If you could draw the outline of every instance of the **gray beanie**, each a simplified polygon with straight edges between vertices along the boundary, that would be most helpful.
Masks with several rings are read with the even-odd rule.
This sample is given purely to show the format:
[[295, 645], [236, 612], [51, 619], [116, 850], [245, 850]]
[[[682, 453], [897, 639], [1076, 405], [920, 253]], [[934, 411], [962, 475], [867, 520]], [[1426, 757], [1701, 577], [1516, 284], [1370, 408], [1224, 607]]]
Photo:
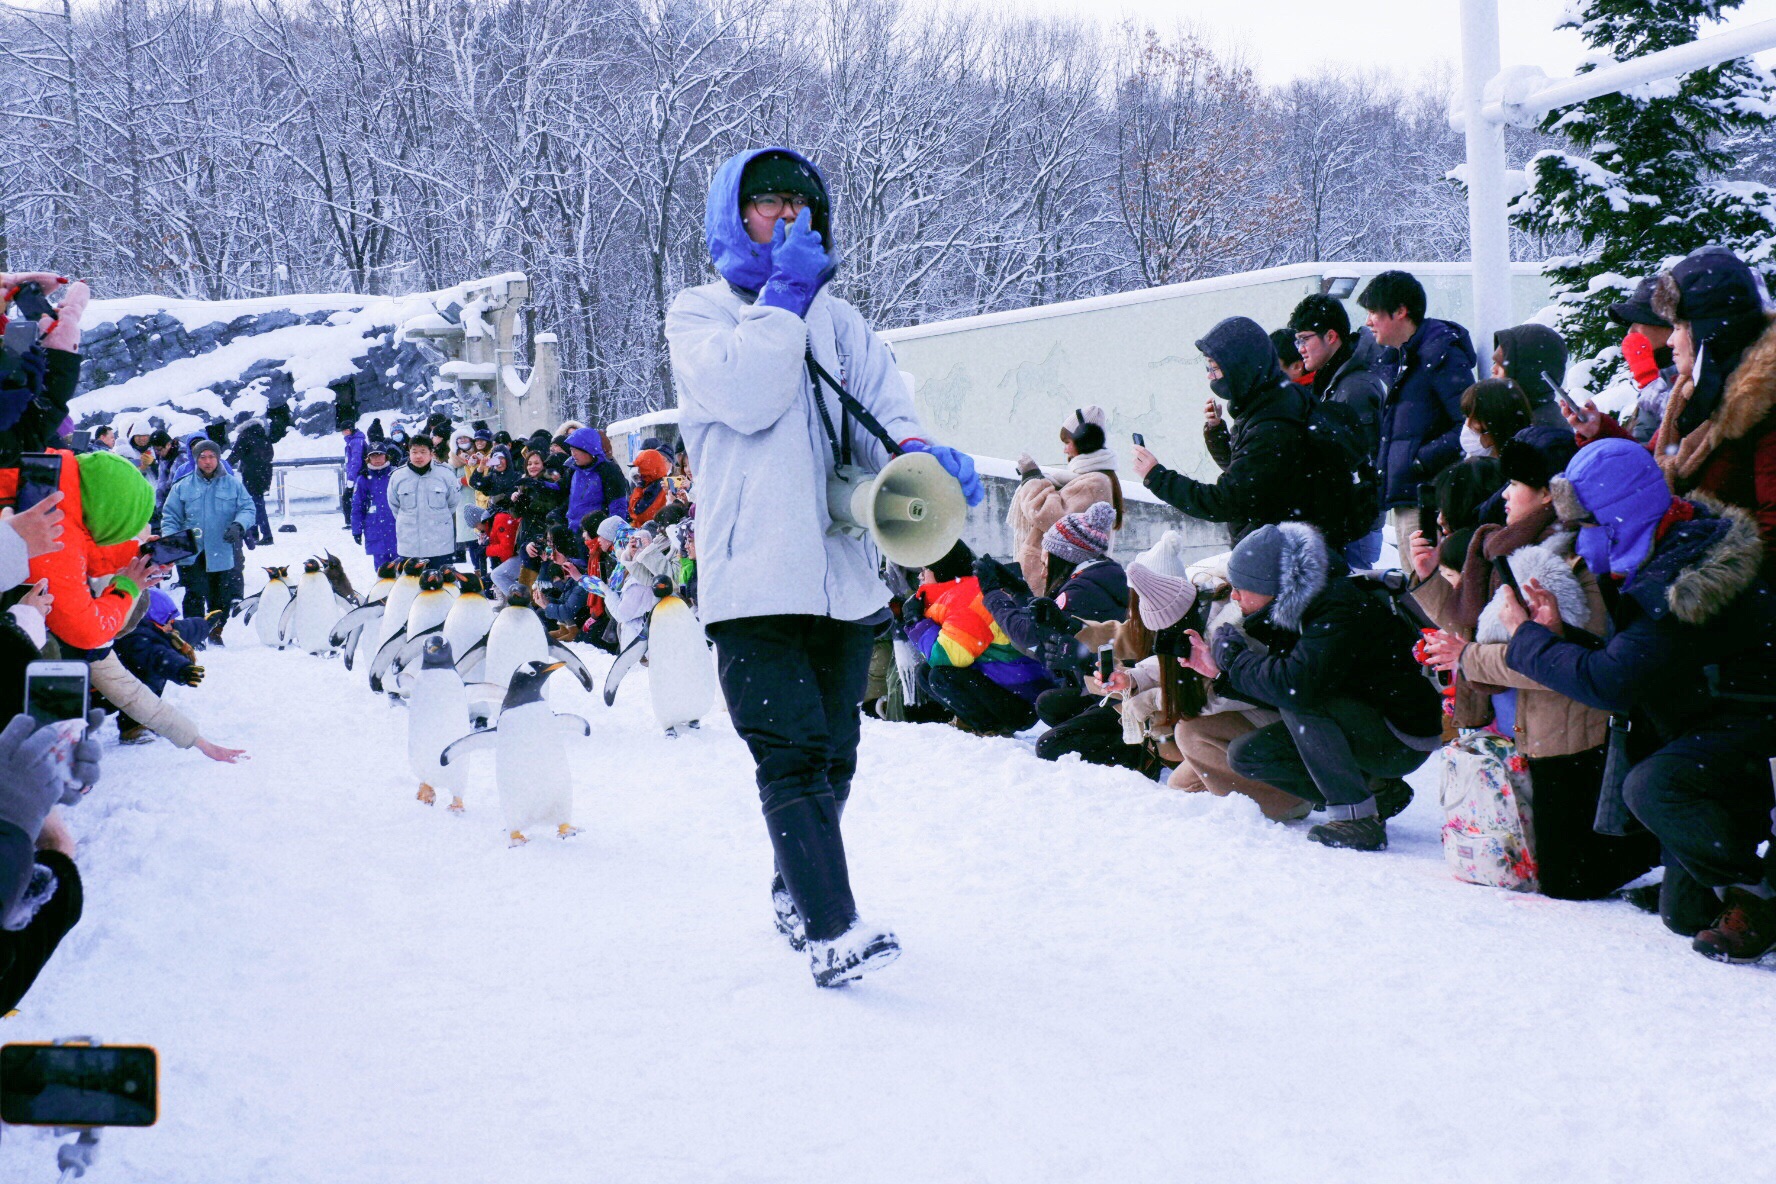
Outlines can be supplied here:
[[206, 438], [195, 442], [190, 447], [190, 454], [194, 460], [200, 454], [207, 451], [214, 453], [220, 458], [221, 454], [219, 446], [212, 440]]
[[1268, 524], [1249, 534], [1234, 549], [1228, 562], [1227, 573], [1229, 582], [1234, 589], [1272, 596], [1279, 594], [1281, 587], [1281, 566], [1285, 542], [1284, 532], [1275, 524]]
[[617, 543], [623, 528], [626, 524], [625, 520], [618, 516], [612, 515], [606, 517], [599, 525], [596, 532], [598, 538], [613, 545]]

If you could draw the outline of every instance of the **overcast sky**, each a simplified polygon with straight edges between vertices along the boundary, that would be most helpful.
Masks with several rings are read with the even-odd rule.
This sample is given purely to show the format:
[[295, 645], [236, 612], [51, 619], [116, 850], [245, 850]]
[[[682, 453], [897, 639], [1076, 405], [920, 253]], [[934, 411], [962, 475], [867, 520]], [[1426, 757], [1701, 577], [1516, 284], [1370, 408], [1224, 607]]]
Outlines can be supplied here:
[[[985, 6], [1008, 7], [1018, 11], [1075, 14], [1110, 23], [1125, 14], [1167, 30], [1182, 20], [1204, 30], [1220, 45], [1242, 48], [1261, 78], [1272, 83], [1314, 73], [1325, 64], [1366, 70], [1380, 67], [1416, 76], [1440, 58], [1458, 67], [1460, 0], [1239, 0], [976, 0]], [[1585, 50], [1575, 31], [1554, 31], [1567, 0], [1499, 0], [1503, 65], [1537, 65], [1553, 77], [1570, 76]], [[1732, 27], [1776, 17], [1776, 0], [1747, 0], [1722, 27]], [[1769, 65], [1773, 55], [1759, 55]]]

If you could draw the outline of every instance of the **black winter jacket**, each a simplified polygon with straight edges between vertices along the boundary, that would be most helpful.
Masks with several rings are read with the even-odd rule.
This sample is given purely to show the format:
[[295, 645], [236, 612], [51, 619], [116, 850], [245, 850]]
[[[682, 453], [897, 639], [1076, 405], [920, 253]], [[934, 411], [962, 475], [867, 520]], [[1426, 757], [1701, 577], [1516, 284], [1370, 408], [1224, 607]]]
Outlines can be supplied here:
[[1611, 610], [1615, 631], [1601, 649], [1566, 640], [1530, 621], [1515, 631], [1506, 654], [1510, 667], [1557, 692], [1595, 708], [1624, 713], [1650, 724], [1663, 743], [1725, 716], [1772, 710], [1771, 703], [1733, 696], [1776, 696], [1776, 594], [1758, 576], [1764, 553], [1755, 521], [1746, 512], [1696, 497], [1697, 517], [1673, 525], [1617, 596]]
[[1261, 611], [1244, 619], [1245, 635], [1269, 647], [1266, 655], [1247, 647], [1236, 652], [1218, 678], [1218, 688], [1224, 696], [1278, 707], [1311, 710], [1334, 699], [1353, 699], [1376, 708], [1399, 732], [1418, 737], [1436, 736], [1441, 728], [1441, 699], [1411, 655], [1414, 636], [1384, 600], [1386, 593], [1365, 589], [1350, 578], [1341, 558], [1331, 553], [1317, 530], [1303, 523], [1283, 524], [1286, 539], [1279, 595]]
[[1359, 417], [1372, 464], [1379, 455], [1381, 413], [1388, 389], [1388, 381], [1381, 362], [1382, 350], [1368, 330], [1363, 328], [1354, 340], [1343, 343], [1328, 365], [1315, 375], [1314, 390], [1317, 397], [1349, 406]]
[[[1126, 570], [1111, 558], [1080, 565], [1056, 591], [1052, 598], [1059, 610], [1078, 621], [1120, 621], [1127, 616], [1128, 594]], [[1036, 618], [1034, 599], [1021, 584], [1013, 588], [1001, 588], [985, 594], [982, 601], [996, 623], [1019, 651], [1042, 662], [1046, 654], [1074, 650], [1064, 643], [1074, 640], [1072, 635], [1042, 624]]]
[[1397, 354], [1397, 369], [1383, 405], [1379, 462], [1383, 485], [1383, 509], [1416, 504], [1418, 485], [1460, 458], [1461, 396], [1476, 380], [1476, 354], [1467, 330], [1451, 322], [1427, 318]]
[[1214, 483], [1201, 482], [1163, 466], [1153, 467], [1144, 483], [1157, 497], [1193, 518], [1227, 523], [1234, 544], [1262, 525], [1301, 517], [1301, 509], [1294, 501], [1307, 460], [1306, 427], [1311, 408], [1309, 394], [1283, 374], [1267, 335], [1256, 323], [1244, 318], [1231, 318], [1218, 324], [1197, 346], [1220, 365], [1224, 377], [1213, 386], [1229, 393], [1229, 412], [1233, 418], [1222, 476]]
[[268, 492], [272, 483], [274, 449], [264, 425], [257, 419], [248, 421], [241, 429], [228, 459], [237, 472], [249, 493], [262, 497]]

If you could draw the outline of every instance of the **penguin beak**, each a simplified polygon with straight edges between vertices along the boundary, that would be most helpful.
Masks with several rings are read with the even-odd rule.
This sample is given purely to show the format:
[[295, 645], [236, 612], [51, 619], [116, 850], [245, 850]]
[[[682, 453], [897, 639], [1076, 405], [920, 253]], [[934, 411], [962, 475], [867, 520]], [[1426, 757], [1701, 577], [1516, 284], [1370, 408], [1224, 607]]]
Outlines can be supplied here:
[[558, 661], [545, 665], [539, 673], [546, 674], [551, 673], [564, 667], [565, 663]]

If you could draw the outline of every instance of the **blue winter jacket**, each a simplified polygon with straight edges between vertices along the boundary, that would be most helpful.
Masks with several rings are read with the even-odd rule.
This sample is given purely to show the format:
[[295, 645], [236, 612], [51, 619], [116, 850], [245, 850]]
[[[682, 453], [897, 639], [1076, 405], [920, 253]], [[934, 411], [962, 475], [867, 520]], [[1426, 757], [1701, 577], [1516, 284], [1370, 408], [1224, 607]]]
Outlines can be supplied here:
[[[194, 527], [202, 531], [203, 554], [208, 572], [233, 570], [235, 563], [234, 547], [225, 537], [228, 526], [236, 522], [249, 533], [256, 526], [256, 514], [252, 499], [239, 478], [220, 469], [212, 476], [207, 478], [194, 470], [174, 483], [163, 508], [160, 534], [169, 535]], [[182, 561], [180, 565], [191, 565], [197, 561], [195, 556]]]
[[179, 677], [195, 663], [177, 648], [169, 634], [145, 618], [134, 629], [118, 638], [113, 646], [119, 658], [127, 669], [157, 695], [163, 692], [169, 680]]
[[354, 483], [366, 470], [365, 459], [367, 447], [367, 442], [363, 432], [355, 431], [344, 443], [344, 479], [349, 484]]
[[1460, 432], [1464, 420], [1460, 410], [1461, 395], [1475, 383], [1477, 355], [1466, 328], [1452, 322], [1427, 318], [1407, 343], [1396, 351], [1398, 366], [1382, 408], [1379, 464], [1383, 485], [1383, 508], [1416, 504], [1418, 486], [1461, 457]]
[[354, 536], [361, 536], [364, 549], [371, 556], [390, 558], [397, 554], [395, 519], [387, 500], [388, 485], [395, 468], [390, 464], [378, 469], [365, 468], [354, 485], [352, 504], [351, 526]]
[[614, 463], [605, 456], [597, 429], [583, 426], [570, 434], [566, 441], [569, 447], [583, 450], [594, 456], [593, 464], [583, 467], [573, 463], [570, 469], [571, 476], [566, 518], [567, 524], [577, 531], [586, 516], [595, 512], [600, 520], [611, 515], [626, 517], [628, 489]]

